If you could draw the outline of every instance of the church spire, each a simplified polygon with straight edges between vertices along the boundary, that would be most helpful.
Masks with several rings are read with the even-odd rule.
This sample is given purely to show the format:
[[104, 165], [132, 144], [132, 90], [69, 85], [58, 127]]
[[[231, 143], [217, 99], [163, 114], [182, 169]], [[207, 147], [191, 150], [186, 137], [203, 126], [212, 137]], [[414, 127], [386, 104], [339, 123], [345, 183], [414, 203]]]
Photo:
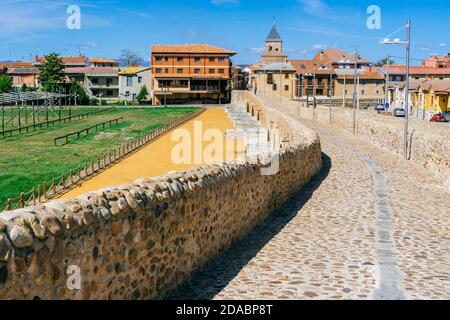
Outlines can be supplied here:
[[271, 31], [266, 40], [267, 41], [282, 41], [282, 40], [277, 30], [275, 22], [275, 16], [273, 19], [273, 23]]

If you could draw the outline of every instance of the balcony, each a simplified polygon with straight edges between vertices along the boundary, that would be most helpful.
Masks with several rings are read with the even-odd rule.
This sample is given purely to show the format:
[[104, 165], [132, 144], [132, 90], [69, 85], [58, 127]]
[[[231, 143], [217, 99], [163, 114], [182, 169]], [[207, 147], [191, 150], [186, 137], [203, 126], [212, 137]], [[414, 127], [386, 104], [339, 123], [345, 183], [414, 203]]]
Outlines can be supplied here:
[[208, 86], [196, 85], [192, 85], [191, 87], [191, 91], [196, 92], [206, 92], [210, 93], [215, 92], [220, 92], [220, 87], [216, 86]]

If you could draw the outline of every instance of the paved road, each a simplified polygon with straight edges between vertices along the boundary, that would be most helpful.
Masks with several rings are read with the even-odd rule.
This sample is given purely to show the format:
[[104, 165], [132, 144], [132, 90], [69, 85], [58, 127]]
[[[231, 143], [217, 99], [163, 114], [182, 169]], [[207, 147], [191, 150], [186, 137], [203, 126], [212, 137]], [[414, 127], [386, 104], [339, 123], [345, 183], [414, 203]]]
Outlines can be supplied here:
[[302, 191], [295, 195], [285, 207], [203, 269], [188, 283], [169, 295], [169, 299], [439, 299], [450, 299], [450, 212], [449, 207], [450, 187], [421, 168], [347, 133], [306, 121], [298, 120], [320, 133], [325, 163], [323, 171]]

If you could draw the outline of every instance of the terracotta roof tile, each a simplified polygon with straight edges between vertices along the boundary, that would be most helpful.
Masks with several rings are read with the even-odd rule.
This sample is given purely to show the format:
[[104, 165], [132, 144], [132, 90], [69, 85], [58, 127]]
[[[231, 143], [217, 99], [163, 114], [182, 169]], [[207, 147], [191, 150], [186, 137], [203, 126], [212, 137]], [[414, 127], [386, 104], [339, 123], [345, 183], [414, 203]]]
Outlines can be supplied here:
[[106, 58], [91, 58], [88, 60], [92, 63], [119, 63], [115, 60]]

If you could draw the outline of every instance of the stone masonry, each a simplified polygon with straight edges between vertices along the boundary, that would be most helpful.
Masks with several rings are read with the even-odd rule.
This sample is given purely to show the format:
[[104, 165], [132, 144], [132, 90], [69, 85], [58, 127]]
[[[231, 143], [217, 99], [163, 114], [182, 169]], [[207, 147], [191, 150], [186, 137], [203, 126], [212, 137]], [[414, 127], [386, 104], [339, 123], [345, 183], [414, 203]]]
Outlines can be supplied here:
[[[282, 135], [279, 172], [274, 176], [260, 175], [263, 164], [256, 160], [251, 162], [236, 161], [207, 166], [149, 179], [141, 179], [129, 184], [92, 192], [71, 200], [61, 200], [4, 213], [0, 217], [0, 299], [153, 299], [163, 297], [168, 291], [172, 290], [220, 253], [245, 235], [283, 205], [294, 193], [299, 191], [322, 167], [321, 145], [317, 134], [277, 111], [263, 106], [260, 101], [249, 93], [240, 93], [233, 98], [238, 100], [240, 105], [259, 112], [259, 121], [263, 127], [279, 130]], [[76, 275], [79, 270], [80, 287], [67, 286], [71, 276]]]

